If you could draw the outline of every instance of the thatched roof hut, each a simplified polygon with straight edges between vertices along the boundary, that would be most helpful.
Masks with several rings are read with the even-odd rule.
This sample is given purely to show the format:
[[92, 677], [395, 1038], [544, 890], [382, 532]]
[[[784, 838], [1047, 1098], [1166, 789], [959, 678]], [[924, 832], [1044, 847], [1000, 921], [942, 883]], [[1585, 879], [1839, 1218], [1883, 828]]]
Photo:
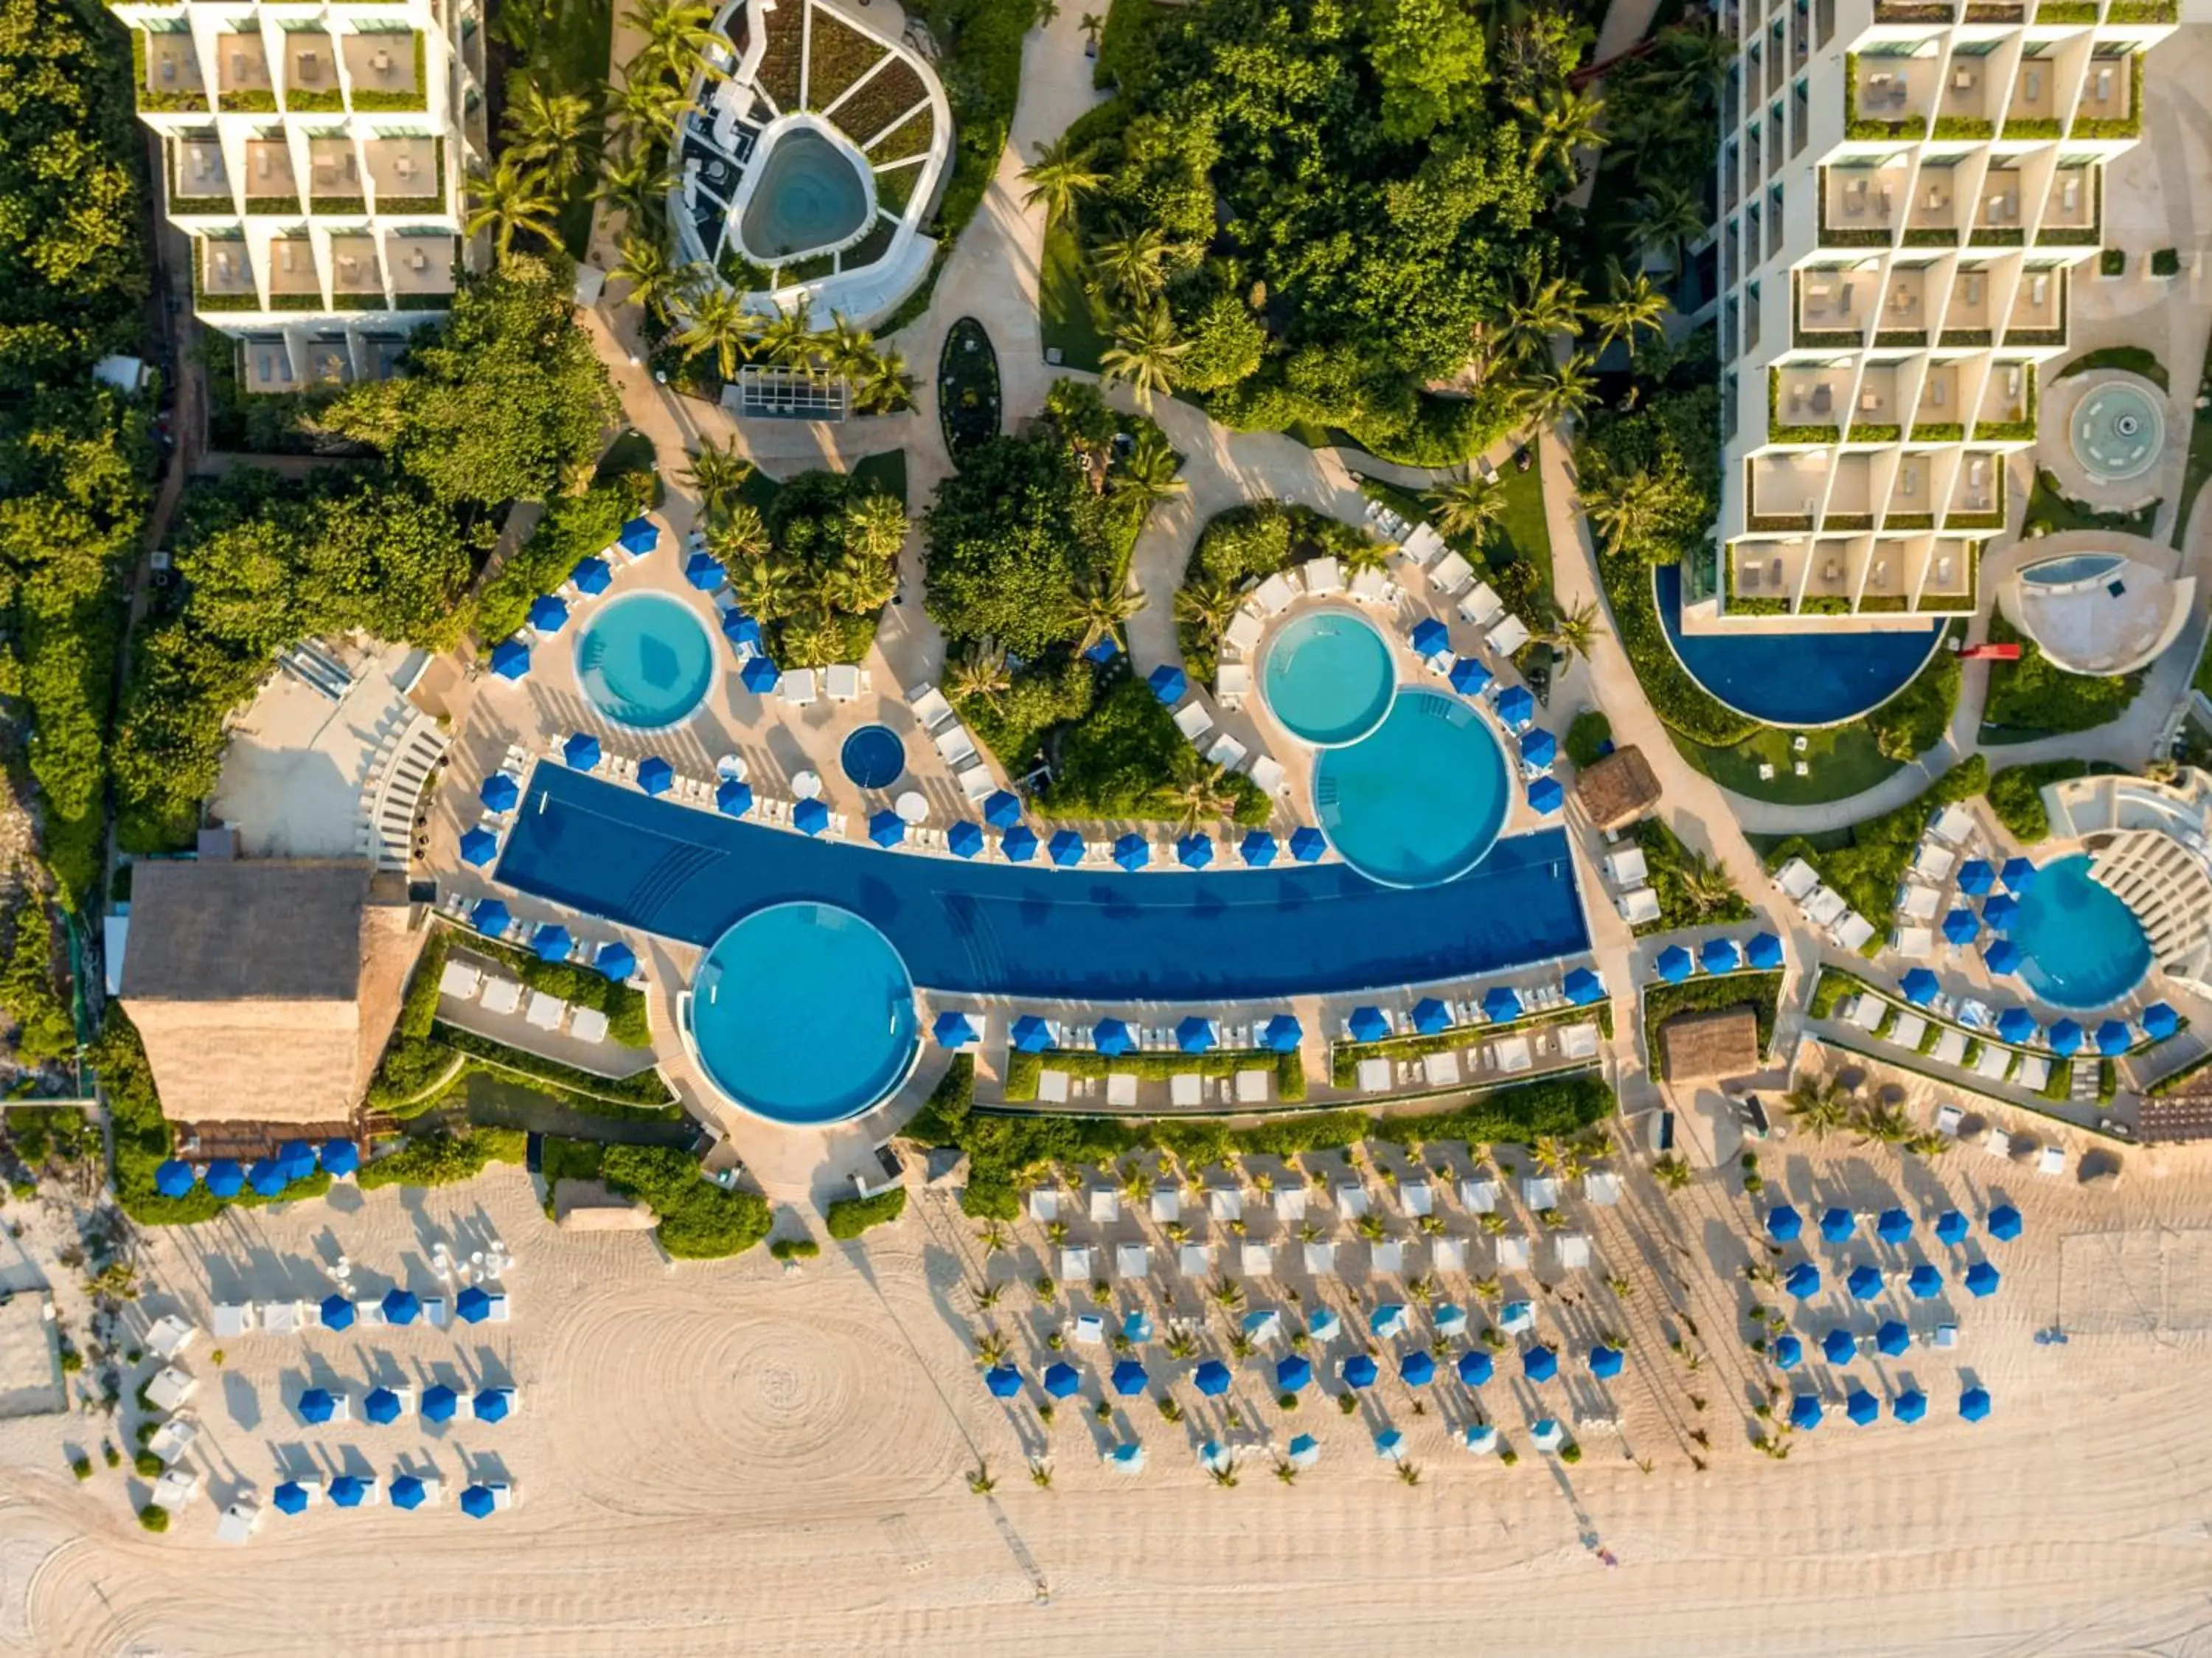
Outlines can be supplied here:
[[325, 1124], [351, 1118], [397, 1019], [406, 978], [428, 933], [411, 926], [402, 881], [374, 875], [366, 863], [266, 861], [143, 862], [136, 866], [120, 997], [142, 1038], [165, 1113], [173, 1121]]
[[1668, 1079], [1676, 1082], [1741, 1076], [1759, 1070], [1761, 1064], [1756, 1013], [1747, 1005], [1679, 1015], [1662, 1022], [1659, 1034], [1664, 1045]]
[[1626, 826], [1646, 815], [1661, 800], [1660, 784], [1651, 767], [1635, 745], [1620, 747], [1580, 771], [1576, 784], [1577, 799], [1596, 828], [1607, 832]]

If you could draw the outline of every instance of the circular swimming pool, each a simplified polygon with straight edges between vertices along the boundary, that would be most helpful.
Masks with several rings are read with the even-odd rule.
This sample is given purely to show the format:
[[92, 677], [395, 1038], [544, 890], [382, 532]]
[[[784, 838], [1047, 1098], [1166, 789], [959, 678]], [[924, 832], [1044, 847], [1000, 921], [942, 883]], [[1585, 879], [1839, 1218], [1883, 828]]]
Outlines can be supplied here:
[[905, 771], [904, 747], [896, 735], [885, 726], [872, 725], [860, 728], [848, 736], [841, 748], [841, 765], [849, 780], [863, 789], [877, 790], [889, 788]]
[[1474, 708], [1458, 698], [1416, 688], [1397, 694], [1380, 725], [1362, 741], [1324, 751], [1317, 761], [1313, 788], [1318, 822], [1346, 863], [1379, 883], [1415, 887], [1449, 881], [1473, 868], [1490, 850], [1504, 824], [1510, 800], [1510, 780], [1500, 746]]
[[2039, 997], [2056, 1006], [2075, 1010], [2094, 1009], [2118, 1001], [2136, 988], [2150, 967], [2151, 949], [2139, 922], [2126, 904], [2089, 876], [2090, 858], [2080, 854], [2054, 861], [2039, 869], [2034, 882], [2020, 899], [2018, 912], [2007, 933], [2021, 954], [2021, 976]]
[[2163, 413], [2148, 393], [2122, 380], [2094, 386], [2082, 395], [2069, 428], [2069, 444], [2077, 460], [2094, 478], [2110, 484], [2141, 478], [2157, 463], [2165, 440]]
[[1261, 661], [1261, 685], [1272, 716], [1291, 735], [1316, 747], [1328, 747], [1355, 742], [1377, 729], [1389, 710], [1396, 678], [1389, 645], [1376, 627], [1351, 612], [1331, 608], [1305, 613], [1285, 624], [1268, 643]]
[[690, 1016], [693, 1042], [710, 1079], [736, 1103], [771, 1121], [795, 1126], [823, 1125], [858, 1115], [888, 1095], [908, 1074], [918, 1050], [918, 1021], [910, 977], [899, 954], [880, 931], [856, 914], [837, 906], [804, 902], [774, 905], [741, 918], [708, 949], [695, 973]]
[[599, 609], [577, 637], [576, 663], [580, 682], [589, 702], [607, 718], [637, 729], [653, 729], [673, 725], [690, 715], [703, 700], [713, 675], [714, 655], [706, 626], [688, 604], [663, 592], [641, 592], [617, 598]]

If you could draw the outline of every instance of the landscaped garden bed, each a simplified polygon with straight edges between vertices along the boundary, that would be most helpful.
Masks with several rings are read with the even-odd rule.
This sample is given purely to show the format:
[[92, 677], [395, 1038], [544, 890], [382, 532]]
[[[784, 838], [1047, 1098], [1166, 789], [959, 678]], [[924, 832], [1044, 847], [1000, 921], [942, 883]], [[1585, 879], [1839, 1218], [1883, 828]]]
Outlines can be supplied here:
[[963, 452], [1000, 435], [1003, 421], [998, 363], [992, 344], [981, 324], [971, 317], [957, 320], [947, 332], [938, 369], [939, 415], [945, 440], [957, 461]]

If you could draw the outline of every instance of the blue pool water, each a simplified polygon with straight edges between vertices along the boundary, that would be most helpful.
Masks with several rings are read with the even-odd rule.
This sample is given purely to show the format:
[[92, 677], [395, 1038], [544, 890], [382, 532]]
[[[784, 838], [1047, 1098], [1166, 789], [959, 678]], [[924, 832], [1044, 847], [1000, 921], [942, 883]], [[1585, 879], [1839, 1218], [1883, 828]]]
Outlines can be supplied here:
[[705, 947], [738, 918], [771, 904], [793, 900], [836, 905], [866, 918], [891, 942], [917, 984], [942, 992], [1046, 998], [1209, 1002], [1350, 991], [1486, 972], [1585, 951], [1589, 944], [1565, 835], [1558, 829], [1502, 838], [1471, 872], [1441, 887], [1401, 890], [1378, 885], [1342, 863], [1174, 873], [1052, 869], [890, 853], [854, 843], [829, 843], [693, 808], [545, 762], [534, 770], [495, 874], [506, 887], [624, 925]]
[[1499, 745], [1479, 715], [1462, 699], [1425, 689], [1398, 694], [1387, 716], [1371, 735], [1349, 747], [1325, 751], [1317, 761], [1313, 795], [1321, 826], [1346, 862], [1377, 881], [1396, 887], [1423, 887], [1449, 880], [1476, 865], [1495, 842], [1506, 814], [1510, 784]]
[[819, 904], [793, 902], [769, 905], [736, 922], [705, 954], [694, 977], [690, 1018], [694, 1043], [712, 1079], [728, 1096], [761, 1116], [790, 1125], [821, 1125], [853, 1116], [882, 1100], [904, 1078], [919, 1047], [912, 983], [896, 951], [879, 930], [848, 911]]
[[607, 718], [633, 728], [653, 729], [673, 725], [692, 712], [704, 698], [714, 673], [714, 653], [705, 625], [688, 604], [665, 593], [642, 592], [616, 598], [597, 609], [577, 637], [576, 662], [580, 681], [588, 700]]
[[863, 227], [869, 212], [867, 192], [854, 163], [837, 143], [811, 127], [789, 127], [775, 138], [762, 174], [744, 208], [741, 225], [744, 245], [757, 257], [774, 261], [846, 241]]
[[2119, 568], [2125, 561], [2116, 555], [2084, 553], [2049, 559], [2024, 567], [2020, 572], [2020, 580], [2032, 585], [2057, 587], [2089, 581], [2104, 576]]
[[1318, 747], [1352, 743], [1376, 729], [1389, 710], [1395, 678], [1389, 645], [1376, 629], [1352, 613], [1331, 609], [1303, 613], [1283, 626], [1267, 646], [1260, 680], [1271, 714], [1293, 735]]
[[906, 768], [903, 745], [895, 733], [882, 725], [869, 725], [852, 732], [841, 748], [841, 768], [855, 785], [865, 789], [883, 789], [896, 782]]
[[1839, 723], [1870, 710], [1904, 687], [1925, 663], [1942, 633], [1942, 625], [1895, 631], [1699, 634], [1685, 635], [1680, 629], [1680, 571], [1671, 564], [1654, 570], [1656, 601], [1668, 638], [1686, 669], [1720, 700], [1751, 717], [1779, 726], [1808, 727]]
[[2021, 976], [2038, 997], [2057, 1007], [2084, 1010], [2102, 1008], [2124, 997], [2142, 980], [2151, 964], [2151, 947], [2130, 908], [2089, 876], [2090, 858], [2078, 854], [2043, 865], [2021, 904], [2008, 936], [2022, 953]]

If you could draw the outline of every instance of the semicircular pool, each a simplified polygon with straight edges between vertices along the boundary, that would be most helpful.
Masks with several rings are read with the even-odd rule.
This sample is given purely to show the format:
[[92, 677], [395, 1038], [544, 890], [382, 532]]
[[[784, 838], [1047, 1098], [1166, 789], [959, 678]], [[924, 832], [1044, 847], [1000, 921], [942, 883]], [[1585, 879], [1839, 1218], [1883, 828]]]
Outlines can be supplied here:
[[1396, 682], [1389, 645], [1377, 629], [1355, 613], [1333, 608], [1307, 612], [1290, 620], [1276, 632], [1263, 653], [1260, 680], [1271, 714], [1290, 734], [1315, 747], [1328, 747], [1356, 742], [1377, 728], [1389, 713]]
[[708, 949], [695, 972], [689, 1018], [694, 1045], [712, 1082], [735, 1103], [769, 1120], [793, 1126], [817, 1126], [847, 1119], [878, 1104], [902, 1082], [918, 1053], [918, 1016], [906, 963], [882, 932], [853, 911], [822, 903], [775, 904], [740, 918]]
[[613, 722], [641, 730], [673, 726], [694, 711], [705, 698], [714, 674], [714, 650], [704, 623], [687, 603], [663, 592], [641, 592], [616, 598], [599, 608], [578, 634], [575, 666], [580, 686], [595, 710]]
[[1420, 688], [1397, 693], [1379, 727], [1357, 744], [1325, 750], [1316, 761], [1313, 792], [1319, 824], [1346, 864], [1379, 883], [1398, 887], [1434, 886], [1466, 873], [1487, 854], [1503, 827], [1510, 802], [1510, 782], [1500, 744], [1472, 706], [1457, 698]]
[[2040, 867], [2006, 933], [2022, 954], [2020, 976], [2038, 997], [2052, 1005], [2076, 1011], [2100, 1009], [2123, 999], [2141, 983], [2151, 966], [2151, 947], [2133, 911], [2120, 899], [2091, 878], [2089, 856], [2075, 854]]

